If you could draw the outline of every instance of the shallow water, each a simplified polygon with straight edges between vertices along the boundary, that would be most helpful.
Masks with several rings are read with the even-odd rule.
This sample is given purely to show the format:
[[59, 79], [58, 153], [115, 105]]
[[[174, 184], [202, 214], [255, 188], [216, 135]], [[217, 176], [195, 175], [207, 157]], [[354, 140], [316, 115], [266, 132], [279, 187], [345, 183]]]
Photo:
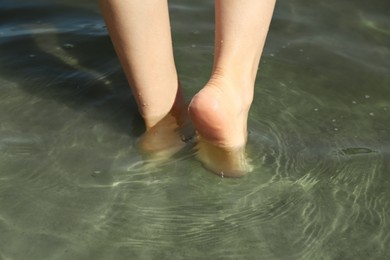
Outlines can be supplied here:
[[[220, 178], [204, 169], [191, 152], [181, 154], [170, 161], [157, 164], [142, 157], [134, 147], [143, 130], [143, 125], [112, 47], [95, 1], [0, 1], [0, 259], [330, 259], [390, 259], [390, 188], [390, 70], [390, 21], [388, 17], [389, 4], [386, 0], [362, 1], [317, 1], [299, 0], [278, 2], [264, 53], [249, 122], [249, 145], [254, 171], [241, 179]], [[210, 1], [174, 0], [170, 5], [176, 59], [181, 79], [189, 98], [208, 80], [213, 56], [213, 7]]]

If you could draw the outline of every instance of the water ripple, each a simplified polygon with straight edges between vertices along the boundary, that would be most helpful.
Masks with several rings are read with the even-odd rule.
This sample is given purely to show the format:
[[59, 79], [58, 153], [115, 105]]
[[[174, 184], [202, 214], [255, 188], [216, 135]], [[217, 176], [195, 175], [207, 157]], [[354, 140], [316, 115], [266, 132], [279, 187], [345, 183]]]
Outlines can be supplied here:
[[[371, 9], [364, 13], [346, 3], [280, 2], [271, 31], [255, 93], [256, 97], [250, 114], [248, 152], [255, 166], [253, 172], [240, 179], [222, 179], [210, 174], [195, 160], [192, 152], [183, 153], [170, 160], [147, 158], [138, 153], [135, 145], [143, 127], [100, 16], [95, 7], [76, 8], [74, 3], [55, 4], [0, 1], [0, 57], [1, 62], [0, 147], [0, 259], [15, 259], [33, 259], [202, 259], [206, 256], [211, 259], [314, 259], [345, 259], [388, 258], [390, 238], [388, 173], [389, 169], [388, 106], [388, 90], [383, 86], [389, 79], [383, 72], [388, 64], [388, 50], [381, 45], [386, 34], [383, 15], [372, 15]], [[212, 61], [212, 3], [176, 2], [170, 7], [177, 60], [186, 90], [196, 92], [209, 75]], [[336, 18], [340, 6], [352, 10], [344, 17]], [[325, 12], [313, 12], [314, 8], [323, 7]]]

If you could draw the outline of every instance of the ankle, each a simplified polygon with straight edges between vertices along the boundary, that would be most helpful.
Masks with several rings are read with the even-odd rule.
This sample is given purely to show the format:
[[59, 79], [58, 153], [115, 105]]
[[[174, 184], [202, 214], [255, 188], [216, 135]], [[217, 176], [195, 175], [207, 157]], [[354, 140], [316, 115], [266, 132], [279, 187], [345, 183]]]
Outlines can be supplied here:
[[254, 93], [254, 80], [250, 77], [233, 72], [217, 67], [213, 71], [212, 76], [206, 86], [216, 87], [221, 89], [221, 91], [225, 91], [230, 90], [232, 94], [236, 97], [237, 101], [239, 101], [242, 108], [249, 109], [253, 101]]
[[156, 125], [162, 120], [169, 115], [173, 117], [176, 121], [178, 125], [179, 125], [183, 124], [185, 119], [187, 116], [187, 106], [184, 99], [180, 85], [179, 86], [179, 87], [175, 98], [173, 104], [168, 107], [167, 109], [154, 112], [152, 111], [143, 111], [142, 116], [145, 122], [146, 127], [146, 131], [152, 128]]

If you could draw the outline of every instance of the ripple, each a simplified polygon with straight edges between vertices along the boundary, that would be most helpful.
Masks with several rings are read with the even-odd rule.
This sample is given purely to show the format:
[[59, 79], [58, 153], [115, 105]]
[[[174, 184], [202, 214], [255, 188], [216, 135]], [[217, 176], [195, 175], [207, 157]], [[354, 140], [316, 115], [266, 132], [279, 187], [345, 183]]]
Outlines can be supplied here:
[[377, 151], [374, 151], [368, 148], [360, 147], [353, 147], [349, 148], [346, 148], [341, 150], [340, 153], [344, 155], [352, 155], [367, 154], [374, 153]]
[[41, 144], [42, 142], [38, 136], [33, 136], [30, 138], [25, 135], [12, 137], [8, 135], [8, 136], [0, 140], [0, 152], [3, 156], [12, 157], [26, 157], [35, 156], [36, 154], [41, 152], [42, 146]]
[[[136, 149], [135, 142], [143, 128], [128, 90], [127, 85], [96, 7], [85, 9], [77, 8], [70, 2], [63, 5], [13, 2], [0, 1], [1, 78], [0, 131], [0, 242], [1, 259], [25, 259], [27, 251], [33, 259], [161, 259], [204, 258], [271, 259], [361, 259], [368, 255], [380, 259], [389, 255], [390, 223], [388, 178], [389, 164], [388, 122], [385, 111], [389, 107], [383, 82], [388, 82], [386, 75], [382, 74], [388, 53], [381, 45], [385, 18], [369, 14], [356, 16], [357, 11], [328, 23], [340, 6], [350, 7], [348, 3], [337, 5], [322, 3], [325, 12], [313, 16], [313, 4], [280, 3], [265, 52], [266, 63], [261, 70], [249, 121], [249, 138], [248, 151], [255, 166], [254, 172], [238, 180], [218, 178], [204, 170], [189, 151], [169, 160], [158, 160], [142, 157]], [[212, 58], [212, 3], [198, 4], [176, 3], [171, 6], [177, 62], [186, 91], [197, 91], [209, 75]], [[373, 36], [361, 39], [356, 35]]]

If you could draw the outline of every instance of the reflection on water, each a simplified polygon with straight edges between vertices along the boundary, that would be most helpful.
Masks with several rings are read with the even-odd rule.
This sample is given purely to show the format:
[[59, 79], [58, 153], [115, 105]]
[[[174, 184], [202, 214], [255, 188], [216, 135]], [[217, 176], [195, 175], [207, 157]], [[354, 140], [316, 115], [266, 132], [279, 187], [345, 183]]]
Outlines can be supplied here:
[[[0, 259], [227, 259], [386, 259], [390, 257], [389, 189], [390, 151], [390, 94], [387, 1], [324, 2], [300, 0], [278, 3], [261, 66], [255, 101], [250, 115], [248, 152], [252, 160], [253, 172], [239, 179], [228, 179], [209, 174], [196, 160], [190, 151], [178, 154], [171, 160], [144, 159], [136, 148], [143, 126], [94, 1], [42, 2], [30, 3], [20, 0], [0, 2]], [[177, 64], [184, 88], [189, 97], [207, 81], [212, 61], [212, 4], [208, 1], [188, 1], [171, 1], [171, 14]]]

